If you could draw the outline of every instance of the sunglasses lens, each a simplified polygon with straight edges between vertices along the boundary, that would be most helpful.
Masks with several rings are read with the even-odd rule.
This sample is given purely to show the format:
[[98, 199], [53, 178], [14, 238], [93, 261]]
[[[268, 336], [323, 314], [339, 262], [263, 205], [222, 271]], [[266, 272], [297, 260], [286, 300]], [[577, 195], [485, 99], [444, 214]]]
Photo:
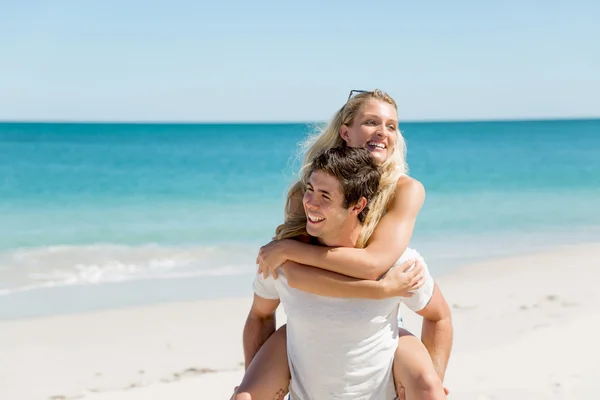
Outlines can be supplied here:
[[351, 99], [354, 94], [363, 93], [369, 92], [366, 90], [351, 90], [349, 95], [347, 101]]

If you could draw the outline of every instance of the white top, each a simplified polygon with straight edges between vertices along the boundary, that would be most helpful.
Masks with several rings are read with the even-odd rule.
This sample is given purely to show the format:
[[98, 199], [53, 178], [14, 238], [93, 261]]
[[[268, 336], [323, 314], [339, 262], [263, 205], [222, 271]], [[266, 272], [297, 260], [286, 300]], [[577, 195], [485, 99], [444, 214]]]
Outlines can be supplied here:
[[253, 284], [256, 295], [266, 299], [280, 299], [287, 315], [287, 344], [288, 358], [291, 372], [290, 399], [298, 400], [349, 399], [360, 400], [392, 400], [396, 398], [392, 373], [392, 364], [398, 336], [398, 308], [401, 301], [414, 311], [419, 311], [427, 305], [433, 295], [434, 283], [428, 269], [419, 253], [412, 249], [407, 249], [397, 263], [418, 257], [424, 265], [425, 283], [411, 298], [396, 297], [379, 300], [350, 298], [334, 298], [315, 295], [289, 287], [283, 271], [279, 270], [278, 279], [269, 278], [265, 279], [258, 273]]

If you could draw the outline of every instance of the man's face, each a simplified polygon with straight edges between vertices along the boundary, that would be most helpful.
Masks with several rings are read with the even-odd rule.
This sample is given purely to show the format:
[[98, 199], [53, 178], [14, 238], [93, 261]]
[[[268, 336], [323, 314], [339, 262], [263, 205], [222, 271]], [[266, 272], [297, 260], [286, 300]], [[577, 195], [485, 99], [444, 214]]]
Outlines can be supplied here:
[[352, 207], [347, 209], [343, 207], [344, 199], [340, 182], [334, 177], [320, 170], [316, 170], [310, 175], [307, 185], [307, 189], [303, 198], [303, 203], [307, 219], [307, 224], [306, 229], [308, 234], [325, 241], [330, 240], [334, 240], [340, 233], [348, 222], [350, 218], [357, 218], [352, 212]]

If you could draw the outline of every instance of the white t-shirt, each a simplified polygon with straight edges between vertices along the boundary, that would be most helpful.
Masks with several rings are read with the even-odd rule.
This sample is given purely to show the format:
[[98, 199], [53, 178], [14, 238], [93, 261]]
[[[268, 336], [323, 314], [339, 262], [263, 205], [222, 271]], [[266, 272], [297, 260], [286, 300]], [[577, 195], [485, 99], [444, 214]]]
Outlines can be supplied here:
[[427, 305], [433, 294], [434, 282], [420, 254], [408, 248], [396, 264], [411, 258], [420, 258], [425, 270], [425, 284], [410, 298], [398, 297], [383, 299], [336, 298], [320, 296], [290, 288], [282, 270], [278, 270], [278, 280], [273, 279], [270, 275], [266, 280], [258, 273], [253, 284], [256, 295], [266, 299], [280, 299], [287, 316], [287, 344], [288, 358], [291, 372], [290, 399], [296, 400], [349, 399], [359, 400], [392, 400], [396, 398], [392, 372], [392, 365], [398, 337], [398, 309], [401, 301], [414, 311], [419, 311]]

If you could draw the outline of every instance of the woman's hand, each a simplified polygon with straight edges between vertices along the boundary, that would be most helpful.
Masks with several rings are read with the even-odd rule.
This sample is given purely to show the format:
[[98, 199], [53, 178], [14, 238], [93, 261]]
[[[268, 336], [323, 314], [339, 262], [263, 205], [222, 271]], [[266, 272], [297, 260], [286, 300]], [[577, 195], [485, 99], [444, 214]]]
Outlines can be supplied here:
[[283, 240], [273, 241], [266, 245], [261, 247], [256, 262], [258, 265], [258, 273], [261, 273], [265, 279], [271, 274], [275, 280], [277, 277], [276, 269], [288, 260], [286, 254], [286, 250], [289, 244], [289, 239], [285, 239]]
[[425, 283], [423, 266], [420, 260], [411, 259], [393, 267], [386, 273], [381, 282], [387, 295], [390, 297], [400, 296], [401, 297], [412, 297], [413, 293], [411, 292], [421, 287]]

